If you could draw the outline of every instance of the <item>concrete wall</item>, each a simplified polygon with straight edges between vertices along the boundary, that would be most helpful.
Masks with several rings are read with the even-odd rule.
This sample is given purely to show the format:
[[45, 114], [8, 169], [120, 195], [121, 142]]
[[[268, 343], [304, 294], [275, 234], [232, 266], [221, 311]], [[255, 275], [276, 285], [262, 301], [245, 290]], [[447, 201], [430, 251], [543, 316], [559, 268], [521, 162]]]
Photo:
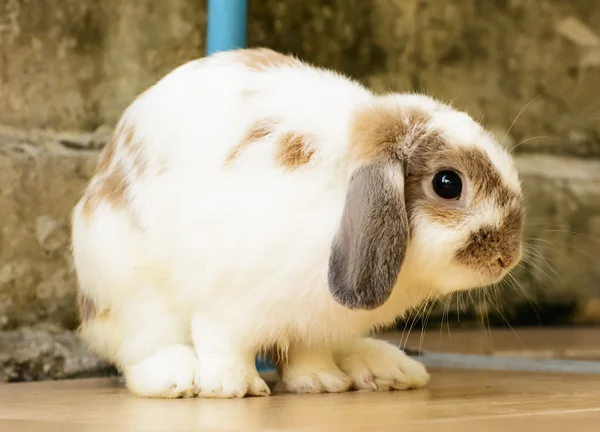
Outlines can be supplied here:
[[[417, 0], [373, 0], [368, 2], [345, 0], [286, 2], [279, 0], [250, 1], [249, 45], [264, 45], [299, 55], [309, 61], [345, 72], [380, 90], [424, 91], [452, 101], [485, 120], [488, 125], [505, 130], [524, 106], [531, 101], [510, 132], [515, 140], [544, 134], [553, 138], [527, 141], [523, 150], [545, 148], [584, 155], [599, 154], [597, 114], [600, 107], [596, 94], [600, 91], [600, 36], [600, 8], [595, 0], [540, 0], [533, 2], [526, 0], [445, 0], [441, 2]], [[0, 120], [4, 124], [62, 129], [92, 129], [102, 124], [113, 124], [130, 99], [175, 66], [204, 54], [206, 14], [206, 0], [101, 0], [0, 0]], [[569, 146], [561, 139], [570, 136]]]
[[[514, 150], [525, 182], [529, 217], [527, 237], [529, 254], [513, 285], [497, 291], [498, 302], [506, 305], [500, 314], [482, 294], [472, 307], [456, 299], [433, 310], [435, 318], [460, 308], [479, 324], [481, 313], [501, 322], [503, 314], [513, 325], [534, 322], [600, 322], [600, 67], [600, 4], [594, 0], [437, 0], [301, 1], [251, 0], [248, 44], [266, 46], [295, 54], [311, 62], [345, 72], [377, 90], [422, 91], [454, 103], [479, 118]], [[0, 327], [5, 341], [17, 341], [24, 328], [36, 329], [28, 340], [59, 340], [77, 325], [74, 307], [75, 286], [68, 256], [68, 215], [92, 171], [105, 136], [133, 97], [177, 65], [203, 55], [205, 43], [206, 5], [204, 0], [0, 0], [0, 125], [0, 184]], [[64, 341], [61, 349], [34, 342], [28, 356], [19, 358], [17, 346], [0, 351], [0, 365], [10, 364], [13, 370], [26, 370], [28, 378], [71, 375], [73, 366], [56, 369], [56, 357], [82, 356], [76, 347]], [[37, 358], [50, 359], [50, 370], [44, 362], [30, 363]], [[61, 363], [89, 366], [91, 360]], [[529, 303], [538, 304], [536, 317]]]

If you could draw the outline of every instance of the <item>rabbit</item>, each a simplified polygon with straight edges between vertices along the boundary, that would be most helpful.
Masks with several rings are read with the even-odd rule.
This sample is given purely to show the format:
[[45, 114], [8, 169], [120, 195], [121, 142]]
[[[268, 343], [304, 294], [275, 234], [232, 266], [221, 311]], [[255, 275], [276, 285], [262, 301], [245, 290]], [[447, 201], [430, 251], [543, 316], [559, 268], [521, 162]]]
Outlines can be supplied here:
[[480, 288], [500, 281], [520, 262], [525, 211], [520, 179], [510, 154], [471, 116], [425, 94], [403, 93], [376, 94], [354, 79], [283, 53], [264, 48], [244, 48], [215, 54], [179, 65], [132, 101], [121, 115], [110, 142], [103, 148], [97, 169], [72, 212], [72, 252], [79, 288], [80, 336], [90, 350], [122, 369], [128, 391], [140, 397], [161, 398], [199, 397], [232, 398], [269, 395], [271, 390], [256, 370], [255, 355], [268, 354], [278, 368], [278, 389], [294, 393], [330, 393], [357, 390], [389, 391], [422, 388], [431, 380], [427, 369], [396, 346], [373, 336], [427, 300], [458, 291]]

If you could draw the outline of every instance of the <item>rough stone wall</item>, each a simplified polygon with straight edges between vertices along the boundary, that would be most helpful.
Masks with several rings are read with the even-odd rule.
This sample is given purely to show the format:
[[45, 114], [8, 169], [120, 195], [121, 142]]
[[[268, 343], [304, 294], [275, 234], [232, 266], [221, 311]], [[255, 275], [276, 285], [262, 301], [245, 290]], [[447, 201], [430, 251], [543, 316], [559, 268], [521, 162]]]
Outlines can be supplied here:
[[103, 0], [0, 0], [0, 118], [2, 123], [25, 127], [48, 127], [58, 129], [92, 129], [104, 123], [114, 124], [121, 111], [135, 95], [180, 63], [199, 56], [204, 52], [204, 39], [206, 12], [206, 0], [137, 0], [133, 1]]
[[[585, 156], [600, 154], [598, 121], [600, 82], [600, 8], [595, 0], [446, 0], [298, 1], [264, 0], [250, 3], [249, 44], [268, 46], [298, 55], [317, 64], [338, 69], [379, 90], [422, 91], [454, 102], [495, 128], [505, 131], [523, 108], [527, 106], [511, 130], [513, 140], [529, 139], [519, 150], [550, 150]], [[62, 129], [93, 129], [102, 124], [114, 124], [120, 113], [133, 97], [175, 66], [203, 55], [206, 18], [206, 0], [139, 0], [131, 3], [117, 0], [0, 0], [0, 118], [4, 124]], [[536, 135], [550, 138], [530, 139]]]
[[[480, 315], [489, 315], [492, 322], [506, 319], [512, 324], [546, 322], [600, 322], [600, 4], [594, 0], [444, 0], [294, 1], [264, 0], [250, 2], [249, 45], [266, 46], [295, 54], [311, 62], [345, 72], [377, 90], [421, 91], [449, 101], [484, 121], [516, 155], [528, 200], [527, 259], [511, 283], [489, 295], [475, 295], [475, 307], [460, 296], [433, 309], [434, 318], [459, 313], [480, 324]], [[67, 333], [77, 327], [74, 305], [75, 286], [68, 251], [68, 216], [93, 170], [101, 145], [123, 109], [136, 95], [175, 66], [203, 55], [206, 17], [205, 0], [135, 0], [0, 0], [0, 123], [11, 127], [0, 127], [0, 345], [0, 368], [7, 380], [71, 376], [97, 366], [71, 342]], [[40, 350], [28, 350], [16, 342], [22, 335], [35, 346]], [[499, 313], [493, 305], [504, 304]]]

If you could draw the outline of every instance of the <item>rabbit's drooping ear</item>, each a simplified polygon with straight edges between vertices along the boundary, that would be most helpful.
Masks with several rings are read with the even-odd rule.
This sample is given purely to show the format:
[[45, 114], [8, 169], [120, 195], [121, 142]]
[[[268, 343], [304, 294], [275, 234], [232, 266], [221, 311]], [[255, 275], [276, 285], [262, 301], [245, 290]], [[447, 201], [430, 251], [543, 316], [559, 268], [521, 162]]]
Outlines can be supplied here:
[[399, 161], [380, 161], [367, 164], [357, 169], [350, 181], [340, 227], [332, 246], [329, 264], [329, 289], [338, 303], [352, 309], [373, 309], [382, 305], [389, 297], [398, 277], [405, 255], [409, 235], [408, 218], [405, 204], [403, 167]]

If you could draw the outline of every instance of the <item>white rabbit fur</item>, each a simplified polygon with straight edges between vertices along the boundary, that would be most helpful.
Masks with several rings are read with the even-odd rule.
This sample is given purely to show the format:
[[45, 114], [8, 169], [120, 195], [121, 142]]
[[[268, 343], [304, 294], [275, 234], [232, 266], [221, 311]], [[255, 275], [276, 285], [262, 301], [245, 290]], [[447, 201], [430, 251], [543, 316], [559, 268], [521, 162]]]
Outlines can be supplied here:
[[[402, 270], [388, 299], [372, 308], [341, 304], [328, 288], [328, 270], [332, 244], [340, 225], [350, 178], [362, 161], [351, 152], [352, 132], [359, 110], [416, 110], [428, 116], [427, 130], [437, 131], [451, 148], [482, 149], [501, 179], [502, 186], [520, 197], [520, 182], [509, 155], [470, 117], [423, 95], [394, 94], [379, 97], [347, 77], [307, 65], [269, 50], [241, 50], [218, 54], [178, 67], [135, 100], [124, 112], [110, 145], [104, 151], [98, 171], [73, 213], [73, 253], [80, 286], [83, 339], [96, 353], [123, 368], [128, 388], [137, 395], [152, 397], [179, 397], [183, 396], [236, 397], [270, 394], [254, 367], [257, 352], [275, 353], [284, 389], [297, 392], [340, 392], [350, 388], [395, 389], [422, 387], [430, 378], [424, 367], [391, 344], [363, 337], [395, 320], [428, 297], [488, 284], [503, 277], [520, 258], [520, 248], [502, 274], [485, 275], [454, 263], [453, 257], [472, 231], [482, 224], [500, 225], [504, 212], [490, 197], [457, 226], [451, 227], [431, 220], [422, 214], [414, 215]], [[281, 157], [282, 135], [291, 131], [302, 136], [305, 147], [289, 150], [287, 163]], [[248, 144], [248, 132], [264, 119], [274, 119], [265, 131]], [[388, 171], [400, 190], [405, 186], [402, 172]]]

